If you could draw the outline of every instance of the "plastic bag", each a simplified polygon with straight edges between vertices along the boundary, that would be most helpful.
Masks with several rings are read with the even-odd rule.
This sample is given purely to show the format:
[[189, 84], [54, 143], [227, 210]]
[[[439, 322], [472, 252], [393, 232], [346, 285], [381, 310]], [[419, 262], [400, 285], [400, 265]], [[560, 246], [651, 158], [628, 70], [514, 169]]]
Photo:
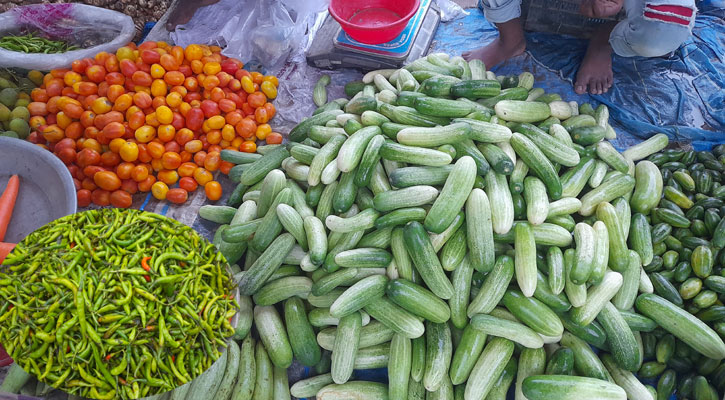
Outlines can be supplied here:
[[130, 17], [118, 12], [82, 4], [40, 4], [18, 7], [0, 15], [0, 35], [17, 34], [23, 31], [36, 31], [52, 39], [65, 40], [83, 49], [55, 54], [35, 54], [12, 51], [0, 48], [0, 67], [15, 67], [27, 69], [47, 70], [70, 67], [73, 60], [92, 57], [102, 51], [113, 52], [131, 41], [135, 33], [135, 25]]
[[441, 22], [447, 22], [470, 15], [468, 14], [470, 13], [466, 11], [456, 3], [450, 0], [435, 0], [440, 10], [441, 18]]

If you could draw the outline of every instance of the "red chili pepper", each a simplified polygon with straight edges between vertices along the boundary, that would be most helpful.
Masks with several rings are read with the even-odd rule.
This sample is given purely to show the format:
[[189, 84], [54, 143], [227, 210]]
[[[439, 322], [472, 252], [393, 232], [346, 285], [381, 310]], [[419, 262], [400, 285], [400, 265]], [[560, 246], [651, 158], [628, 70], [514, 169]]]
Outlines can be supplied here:
[[71, 249], [75, 247], [75, 243], [73, 242], [71, 242], [69, 246]]
[[144, 257], [141, 262], [142, 266], [143, 269], [147, 271], [147, 272], [151, 270], [150, 266], [148, 265], [148, 261], [151, 260], [152, 257]]
[[13, 309], [14, 307], [15, 306], [11, 304], [8, 309], [8, 311]]
[[144, 275], [145, 280], [148, 282], [150, 282], [150, 276], [146, 275]]
[[106, 361], [109, 361], [113, 356], [113, 354], [108, 354], [105, 358]]
[[172, 362], [175, 362], [175, 355], [172, 355]]
[[123, 384], [121, 385], [125, 385], [127, 384], [126, 380], [122, 379], [124, 378], [118, 377], [119, 383]]
[[70, 352], [71, 349], [68, 345], [67, 348], [66, 353]]

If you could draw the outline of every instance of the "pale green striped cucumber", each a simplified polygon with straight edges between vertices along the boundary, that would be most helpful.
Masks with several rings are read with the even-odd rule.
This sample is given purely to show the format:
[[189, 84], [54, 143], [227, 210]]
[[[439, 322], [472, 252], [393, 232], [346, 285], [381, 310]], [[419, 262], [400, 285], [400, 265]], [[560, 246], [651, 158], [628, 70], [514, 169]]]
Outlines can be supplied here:
[[493, 232], [500, 234], [505, 234], [509, 232], [513, 226], [514, 214], [513, 202], [506, 179], [506, 176], [498, 174], [493, 171], [489, 171], [484, 178], [485, 182], [485, 190], [490, 203], [492, 224]]
[[584, 377], [561, 375], [533, 375], [525, 379], [523, 383], [523, 393], [527, 399], [534, 400], [547, 400], [551, 399], [570, 400], [588, 399], [609, 400], [627, 400], [627, 395], [624, 390], [620, 387], [607, 381], [592, 378]]
[[279, 204], [276, 210], [278, 218], [284, 229], [292, 234], [299, 245], [306, 251], [308, 250], [308, 245], [306, 233], [304, 229], [304, 223], [302, 218], [299, 214], [293, 207], [286, 204]]
[[486, 278], [481, 288], [468, 307], [467, 314], [470, 318], [478, 313], [487, 314], [491, 312], [505, 295], [506, 289], [514, 274], [514, 261], [510, 256], [503, 255], [498, 258], [493, 268]]
[[355, 185], [359, 187], [364, 187], [368, 186], [378, 164], [380, 159], [380, 149], [385, 141], [384, 137], [382, 135], [378, 135], [372, 138], [365, 149], [355, 174], [354, 181]]
[[562, 197], [577, 197], [582, 191], [592, 175], [597, 164], [597, 160], [590, 157], [582, 157], [578, 166], [572, 168], [561, 176], [562, 190]]
[[341, 267], [368, 268], [382, 268], [387, 266], [392, 260], [392, 255], [385, 250], [377, 248], [358, 248], [354, 249], [343, 251], [335, 255], [335, 263]]
[[283, 171], [275, 169], [269, 172], [264, 179], [260, 191], [260, 197], [258, 202], [257, 200], [257, 218], [261, 218], [265, 216], [271, 205], [278, 194], [282, 190], [286, 187], [286, 177]]
[[308, 174], [308, 183], [311, 187], [319, 184], [323, 170], [328, 164], [336, 158], [340, 149], [347, 139], [347, 137], [343, 135], [335, 135], [322, 147], [312, 160]]
[[438, 125], [445, 126], [450, 122], [450, 119], [446, 117], [441, 117], [427, 116], [419, 113], [413, 108], [405, 106], [395, 106], [385, 103], [381, 103], [379, 106], [377, 111], [394, 122], [400, 124], [425, 127], [433, 127]]
[[441, 117], [463, 117], [469, 114], [473, 111], [473, 107], [469, 104], [461, 101], [444, 99], [431, 97], [420, 97], [415, 100], [414, 107], [420, 114]]
[[470, 253], [470, 259], [471, 263], [476, 270], [485, 273], [492, 269], [495, 261], [494, 243], [492, 221], [492, 213], [488, 197], [484, 191], [480, 189], [473, 189], [470, 194], [466, 203], [466, 217], [467, 221], [466, 228], [467, 235], [465, 235]]
[[512, 136], [510, 142], [516, 153], [543, 182], [546, 185], [548, 193], [552, 200], [557, 200], [562, 197], [562, 184], [551, 162], [531, 140], [516, 131]]
[[630, 202], [633, 211], [646, 215], [658, 205], [663, 191], [663, 180], [659, 167], [650, 161], [644, 160], [637, 163], [635, 170], [635, 187]]
[[514, 229], [515, 241], [514, 247], [515, 249], [515, 266], [517, 282], [525, 296], [529, 297], [533, 295], [537, 284], [536, 273], [537, 269], [536, 264], [536, 245], [532, 230], [531, 225], [525, 222], [517, 224]]
[[[518, 369], [518, 360], [512, 356], [501, 374], [494, 384], [493, 388], [490, 390], [485, 398], [487, 400], [507, 400], [509, 389], [514, 379]], [[464, 400], [464, 397], [460, 398]]]
[[259, 225], [255, 232], [253, 237], [249, 242], [249, 248], [257, 252], [263, 252], [271, 243], [282, 231], [283, 227], [277, 215], [276, 209], [279, 204], [292, 204], [292, 190], [285, 188], [279, 192], [270, 206], [266, 214], [262, 217]]
[[[572, 242], [572, 234], [566, 229], [558, 225], [551, 223], [542, 223], [544, 224], [532, 226], [535, 242], [536, 240], [537, 245], [546, 246], [551, 246], [568, 247]], [[494, 234], [494, 240], [507, 243], [514, 243], [515, 238], [513, 230], [504, 235]], [[522, 221], [516, 221], [513, 226], [524, 222]], [[571, 228], [572, 232], [574, 228], [573, 223]]]
[[597, 317], [597, 321], [602, 325], [607, 335], [607, 343], [610, 351], [619, 367], [629, 371], [636, 371], [639, 367], [642, 361], [637, 342], [633, 333], [625, 320], [614, 305], [607, 301]]
[[548, 103], [552, 117], [554, 117], [560, 120], [566, 120], [572, 116], [572, 110], [571, 106], [567, 102], [560, 100], [556, 100]]
[[639, 288], [641, 277], [641, 262], [639, 256], [633, 249], [628, 252], [628, 258], [629, 262], [625, 270], [621, 272], [623, 279], [623, 283], [618, 292], [612, 300], [612, 303], [620, 310], [630, 310], [634, 304]]
[[592, 265], [595, 253], [595, 233], [592, 227], [586, 223], [580, 222], [575, 226], [574, 237], [576, 244], [576, 249], [575, 262], [569, 274], [569, 278], [573, 283], [578, 285], [585, 284], [589, 278], [592, 270]]
[[570, 146], [564, 145], [554, 137], [548, 134], [539, 128], [533, 125], [525, 123], [521, 123], [514, 126], [514, 131], [521, 133], [533, 142], [544, 154], [550, 161], [566, 166], [572, 167], [580, 164], [580, 155]]
[[515, 194], [517, 193], [519, 194], [523, 192], [524, 188], [523, 182], [525, 178], [528, 174], [529, 168], [523, 160], [518, 159], [515, 164], [514, 169], [511, 174], [509, 180], [509, 187], [511, 192]]
[[306, 310], [303, 301], [297, 297], [292, 297], [285, 301], [284, 310], [285, 323], [291, 348], [295, 357], [302, 365], [309, 366], [314, 366], [321, 360], [321, 351], [316, 341], [316, 337], [311, 324], [308, 319]]
[[[482, 61], [478, 59], [473, 59], [468, 62], [471, 73], [471, 80], [481, 80], [485, 79], [486, 68]], [[499, 86], [500, 88], [500, 83]]]
[[359, 281], [344, 291], [334, 302], [330, 307], [330, 314], [336, 318], [341, 318], [354, 312], [364, 307], [370, 302], [376, 298], [381, 297], [384, 293], [388, 279], [384, 276], [380, 275], [373, 275]]
[[601, 221], [596, 221], [592, 226], [594, 231], [595, 239], [594, 256], [592, 262], [592, 270], [589, 277], [588, 282], [595, 285], [600, 283], [604, 277], [609, 263], [609, 236], [607, 226]]
[[488, 335], [505, 338], [520, 344], [525, 347], [532, 348], [541, 348], [544, 344], [540, 335], [526, 326], [520, 323], [484, 314], [475, 314], [471, 320], [471, 325], [476, 329]]
[[289, 382], [286, 369], [275, 367], [273, 373], [273, 395], [275, 400], [291, 400]]
[[593, 173], [589, 179], [588, 183], [591, 188], [596, 188], [600, 186], [606, 176], [608, 169], [608, 167], [606, 163], [600, 160], [596, 162], [596, 164]]
[[624, 157], [633, 161], [637, 161], [645, 158], [664, 149], [670, 143], [666, 134], [659, 133], [642, 142], [630, 147], [622, 153]]
[[295, 382], [290, 388], [291, 395], [298, 398], [303, 398], [314, 397], [320, 389], [333, 383], [333, 381], [330, 373], [315, 376]]
[[315, 155], [319, 152], [319, 148], [314, 147], [296, 143], [289, 148], [290, 155], [296, 160], [304, 164], [309, 166], [313, 159]]
[[579, 212], [582, 216], [587, 216], [591, 215], [596, 211], [597, 207], [600, 203], [611, 201], [630, 192], [635, 187], [635, 178], [629, 175], [621, 174], [621, 175], [613, 177], [605, 181], [600, 185], [590, 191], [581, 198], [582, 206]]
[[291, 234], [285, 233], [275, 239], [244, 274], [239, 282], [240, 292], [245, 295], [252, 295], [258, 291], [282, 263], [294, 246], [295, 240]]
[[261, 158], [249, 164], [244, 164], [247, 166], [244, 170], [240, 177], [240, 183], [248, 186], [252, 186], [258, 182], [263, 180], [266, 175], [272, 170], [280, 167], [283, 160], [290, 156], [290, 154], [284, 146], [279, 146]]
[[427, 320], [437, 323], [445, 323], [450, 317], [450, 310], [447, 304], [436, 296], [430, 291], [419, 285], [404, 279], [396, 279], [388, 282], [385, 288], [385, 292], [388, 299], [402, 308], [410, 312]]
[[574, 354], [574, 369], [579, 375], [604, 380], [608, 380], [608, 373], [598, 356], [594, 352], [590, 344], [566, 330], [562, 336], [561, 343], [564, 346], [572, 350]]
[[261, 340], [268, 352], [270, 359], [275, 366], [282, 368], [286, 368], [290, 366], [292, 362], [293, 354], [289, 339], [283, 323], [275, 308], [271, 306], [256, 306], [254, 311], [255, 321], [255, 325], [258, 331]]
[[434, 187], [421, 185], [408, 187], [398, 190], [391, 190], [380, 193], [375, 196], [373, 203], [375, 209], [381, 212], [387, 212], [402, 208], [421, 206], [433, 202], [438, 196], [438, 190]]
[[426, 349], [425, 336], [421, 335], [420, 337], [412, 339], [412, 352], [411, 373], [411, 377], [413, 381], [420, 382], [422, 387], [422, 381], [425, 369]]
[[468, 378], [486, 343], [487, 335], [480, 330], [475, 328], [472, 324], [468, 324], [464, 329], [459, 343], [455, 348], [449, 371], [449, 375], [453, 384], [458, 385], [464, 383]]
[[520, 400], [525, 400], [526, 398], [523, 393], [523, 381], [530, 376], [540, 375], [545, 372], [546, 362], [546, 352], [543, 348], [535, 349], [524, 348], [519, 355], [519, 363], [516, 380], [515, 393], [515, 399]]
[[[326, 144], [331, 138], [335, 136], [340, 135], [347, 137], [345, 130], [341, 127], [319, 126], [313, 126], [310, 130], [309, 139], [313, 140], [321, 145]], [[336, 120], [333, 119], [329, 122], [337, 124]]]
[[661, 327], [706, 357], [714, 359], [725, 359], [725, 343], [709, 326], [693, 315], [661, 297], [653, 294], [640, 294], [636, 301], [636, 307], [639, 312], [655, 321]]
[[449, 299], [453, 294], [453, 288], [451, 283], [445, 274], [428, 235], [423, 225], [414, 221], [407, 224], [404, 229], [404, 236], [406, 247], [415, 267], [430, 290], [442, 299]]
[[255, 341], [250, 335], [242, 341], [240, 348], [240, 357], [236, 382], [232, 385], [231, 400], [240, 400], [252, 398], [256, 379], [255, 346]]
[[566, 295], [573, 307], [580, 307], [584, 305], [586, 301], [586, 297], [587, 293], [586, 289], [586, 285], [582, 284], [581, 285], [575, 284], [569, 278], [571, 269], [572, 269], [576, 261], [576, 249], [567, 249], [564, 253], [564, 261], [565, 291]]
[[399, 143], [403, 145], [421, 147], [437, 147], [446, 144], [451, 144], [456, 143], [468, 137], [470, 130], [470, 125], [460, 122], [454, 123], [444, 127], [436, 127], [432, 128], [424, 127], [410, 127], [402, 129], [397, 133], [396, 138]]
[[419, 92], [407, 91], [402, 91], [398, 93], [396, 105], [403, 106], [414, 107], [416, 98], [425, 97], [427, 96], [423, 93]]
[[446, 323], [435, 323], [428, 321], [425, 328], [426, 338], [426, 359], [423, 380], [424, 385], [427, 391], [432, 392], [437, 390], [442, 385], [444, 380], [448, 375], [448, 371], [452, 357], [453, 347], [450, 329]]
[[330, 76], [325, 74], [321, 76], [314, 87], [313, 92], [313, 101], [316, 106], [320, 107], [327, 103], [327, 91], [326, 87], [330, 82]]
[[367, 110], [369, 111], [364, 111], [361, 115], [361, 122], [363, 126], [372, 126], [370, 125], [380, 126], [385, 123], [390, 121], [388, 118], [379, 113], [375, 111]]
[[381, 91], [386, 90], [390, 91], [394, 93], [397, 93], [397, 88], [390, 83], [387, 78], [381, 74], [376, 74], [373, 78], [373, 82], [380, 92]]
[[521, 292], [514, 290], [508, 290], [503, 298], [503, 303], [506, 308], [523, 323], [542, 335], [556, 337], [561, 335], [563, 331], [563, 326], [558, 316], [548, 307], [540, 301], [531, 297], [525, 297]]
[[451, 281], [454, 289], [454, 294], [448, 302], [450, 310], [452, 324], [457, 328], [461, 329], [468, 324], [467, 310], [470, 298], [471, 286], [472, 278], [474, 270], [470, 262], [468, 257], [464, 257], [453, 272], [451, 277]]
[[551, 246], [547, 252], [548, 279], [548, 283], [553, 294], [557, 295], [563, 291], [565, 286], [564, 265], [563, 253], [559, 247]]
[[428, 166], [443, 166], [451, 163], [452, 157], [447, 153], [437, 150], [418, 147], [408, 146], [390, 141], [386, 141], [380, 149], [380, 154], [382, 158], [386, 160], [403, 162], [413, 164]]
[[654, 400], [654, 397], [632, 372], [624, 370], [617, 365], [612, 356], [608, 354], [603, 354], [601, 357], [602, 361], [611, 375], [613, 381], [626, 392], [626, 397], [631, 399]]
[[250, 296], [241, 296], [236, 300], [239, 306], [238, 317], [238, 321], [233, 338], [236, 340], [241, 340], [247, 337], [252, 325], [253, 319], [253, 304]]
[[629, 166], [625, 158], [607, 141], [600, 141], [596, 146], [596, 150], [597, 156], [615, 170], [619, 171], [623, 173], [627, 173]]
[[513, 122], [534, 122], [546, 120], [552, 113], [548, 104], [537, 102], [530, 102], [518, 100], [500, 100], [494, 107], [497, 116], [502, 119]]
[[227, 367], [228, 351], [224, 351], [221, 356], [213, 363], [211, 367], [198, 377], [191, 384], [188, 392], [186, 398], [191, 399], [205, 398], [207, 395], [216, 393], [223, 378], [226, 367]]
[[356, 355], [359, 345], [360, 330], [362, 325], [361, 315], [358, 311], [341, 318], [336, 333], [335, 342], [335, 346], [332, 352], [331, 374], [334, 382], [340, 384], [347, 382], [352, 375]]
[[488, 162], [484, 156], [472, 140], [467, 139], [453, 145], [455, 151], [457, 156], [461, 157], [465, 155], [472, 157], [475, 161], [477, 166], [477, 174], [481, 176], [485, 176], [491, 168]]
[[523, 194], [526, 201], [526, 210], [528, 222], [534, 225], [538, 225], [543, 224], [548, 215], [549, 202], [546, 193], [546, 188], [543, 182], [539, 179], [535, 177], [526, 177], [524, 180], [524, 192]]
[[[537, 270], [537, 284], [534, 297], [542, 302], [556, 312], [566, 312], [572, 307], [565, 295], [561, 294], [555, 294], [550, 290], [547, 276], [541, 270]], [[542, 270], [544, 266], [542, 262], [541, 266]]]
[[473, 186], [476, 174], [476, 165], [472, 157], [464, 156], [457, 161], [447, 179], [445, 184], [428, 213], [424, 221], [424, 225], [427, 230], [436, 233], [441, 233], [450, 225], [463, 206]]
[[491, 167], [496, 172], [505, 175], [509, 175], [513, 172], [515, 161], [499, 146], [503, 146], [504, 142], [496, 144], [486, 143], [479, 143], [477, 147], [484, 156]]
[[[359, 347], [361, 349], [389, 342], [395, 333], [394, 331], [378, 321], [373, 321], [368, 324], [361, 327]], [[317, 336], [317, 342], [323, 349], [332, 351], [334, 348], [334, 344], [336, 333], [336, 327], [330, 327], [321, 330]]]
[[233, 218], [237, 210], [236, 208], [227, 206], [205, 205], [199, 208], [199, 216], [204, 219], [220, 224], [229, 224]]
[[227, 342], [226, 354], [227, 352], [227, 362], [223, 377], [219, 385], [214, 398], [223, 399], [229, 399], [233, 392], [234, 384], [237, 379], [238, 371], [240, 364], [240, 360], [241, 354], [239, 346], [234, 340]]
[[389, 400], [387, 384], [365, 381], [349, 381], [343, 384], [332, 384], [324, 387], [317, 392], [316, 398], [318, 400]]
[[327, 237], [324, 225], [317, 217], [313, 216], [304, 217], [303, 224], [309, 249], [309, 256], [312, 263], [316, 265], [321, 265], [325, 258], [327, 253]]
[[374, 209], [366, 209], [353, 216], [345, 218], [334, 215], [329, 215], [325, 220], [325, 224], [328, 229], [333, 232], [348, 233], [360, 231], [374, 227], [375, 220], [381, 215]]
[[382, 296], [374, 300], [364, 307], [364, 310], [373, 318], [379, 321], [394, 331], [412, 339], [422, 336], [425, 330], [423, 323], [417, 317], [396, 305]]
[[461, 122], [467, 123], [470, 127], [469, 137], [474, 141], [488, 143], [496, 143], [505, 142], [509, 140], [512, 134], [511, 129], [505, 126], [484, 121], [481, 121], [469, 118], [459, 118], [452, 121], [456, 123]]
[[387, 228], [405, 224], [411, 221], [423, 221], [427, 212], [425, 208], [419, 207], [409, 207], [407, 208], [400, 208], [386, 214], [375, 220], [375, 228], [380, 229]]
[[629, 263], [628, 252], [629, 252], [621, 225], [615, 209], [609, 202], [601, 202], [596, 210], [597, 218], [605, 224], [609, 238], [609, 267], [616, 272], [622, 272], [628, 267]]
[[403, 188], [418, 185], [439, 185], [444, 183], [453, 167], [453, 165], [444, 165], [446, 166], [434, 167], [405, 167], [397, 169], [390, 174], [390, 181], [391, 185], [397, 188]]
[[389, 396], [391, 400], [407, 400], [408, 396], [408, 387], [409, 383], [412, 358], [412, 346], [411, 339], [399, 334], [397, 334], [392, 337], [390, 348], [390, 357], [388, 367], [388, 371], [389, 387], [388, 385]]
[[574, 197], [564, 197], [548, 204], [548, 209], [547, 218], [564, 215], [568, 215], [572, 214], [576, 212], [580, 209], [581, 205], [581, 201]]
[[486, 346], [477, 361], [471, 372], [466, 384], [465, 395], [465, 399], [484, 399], [491, 390], [512, 356], [515, 347], [513, 342], [502, 338], [493, 338]]
[[367, 145], [374, 136], [382, 134], [379, 126], [367, 126], [357, 131], [348, 138], [341, 146], [336, 157], [338, 169], [342, 172], [350, 172], [358, 165], [361, 159]]
[[654, 252], [651, 229], [650, 225], [645, 215], [640, 213], [635, 213], [631, 218], [631, 222], [628, 241], [631, 248], [639, 254], [643, 265], [649, 265], [652, 261], [654, 257]]
[[265, 306], [275, 304], [293, 296], [306, 297], [310, 292], [313, 283], [311, 279], [303, 276], [287, 276], [275, 280], [271, 280], [256, 292], [253, 297], [255, 304]]

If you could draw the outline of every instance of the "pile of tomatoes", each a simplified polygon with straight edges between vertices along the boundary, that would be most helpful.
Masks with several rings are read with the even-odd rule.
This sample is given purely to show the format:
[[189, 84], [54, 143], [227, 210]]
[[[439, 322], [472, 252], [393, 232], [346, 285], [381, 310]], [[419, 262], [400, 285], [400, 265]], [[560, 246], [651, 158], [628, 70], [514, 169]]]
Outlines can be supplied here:
[[219, 46], [193, 45], [183, 48], [162, 42], [147, 42], [136, 47], [133, 43], [121, 48], [114, 54], [103, 52], [93, 58], [74, 61], [71, 69], [54, 70], [44, 76], [42, 85], [31, 92], [32, 101], [28, 106], [32, 131], [28, 140], [52, 151], [66, 164], [74, 179], [79, 206], [98, 205], [126, 208], [131, 206], [133, 193], [150, 191], [155, 198], [179, 204], [186, 202], [189, 194], [202, 185], [209, 200], [218, 200], [222, 194], [221, 185], [212, 177], [215, 170], [227, 174], [234, 165], [221, 160], [220, 153], [223, 148], [255, 153], [257, 139], [272, 144], [282, 143], [282, 135], [272, 131], [269, 121], [277, 111], [270, 101], [277, 96], [278, 78], [244, 70], [241, 61], [221, 55]]

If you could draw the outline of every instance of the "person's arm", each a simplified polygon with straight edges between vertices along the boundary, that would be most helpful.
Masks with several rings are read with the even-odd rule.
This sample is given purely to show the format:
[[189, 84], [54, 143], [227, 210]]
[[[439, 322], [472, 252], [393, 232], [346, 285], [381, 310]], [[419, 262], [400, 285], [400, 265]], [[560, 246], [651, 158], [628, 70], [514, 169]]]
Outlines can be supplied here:
[[584, 0], [580, 7], [581, 14], [591, 18], [604, 18], [616, 15], [620, 11], [624, 4], [624, 0]]

